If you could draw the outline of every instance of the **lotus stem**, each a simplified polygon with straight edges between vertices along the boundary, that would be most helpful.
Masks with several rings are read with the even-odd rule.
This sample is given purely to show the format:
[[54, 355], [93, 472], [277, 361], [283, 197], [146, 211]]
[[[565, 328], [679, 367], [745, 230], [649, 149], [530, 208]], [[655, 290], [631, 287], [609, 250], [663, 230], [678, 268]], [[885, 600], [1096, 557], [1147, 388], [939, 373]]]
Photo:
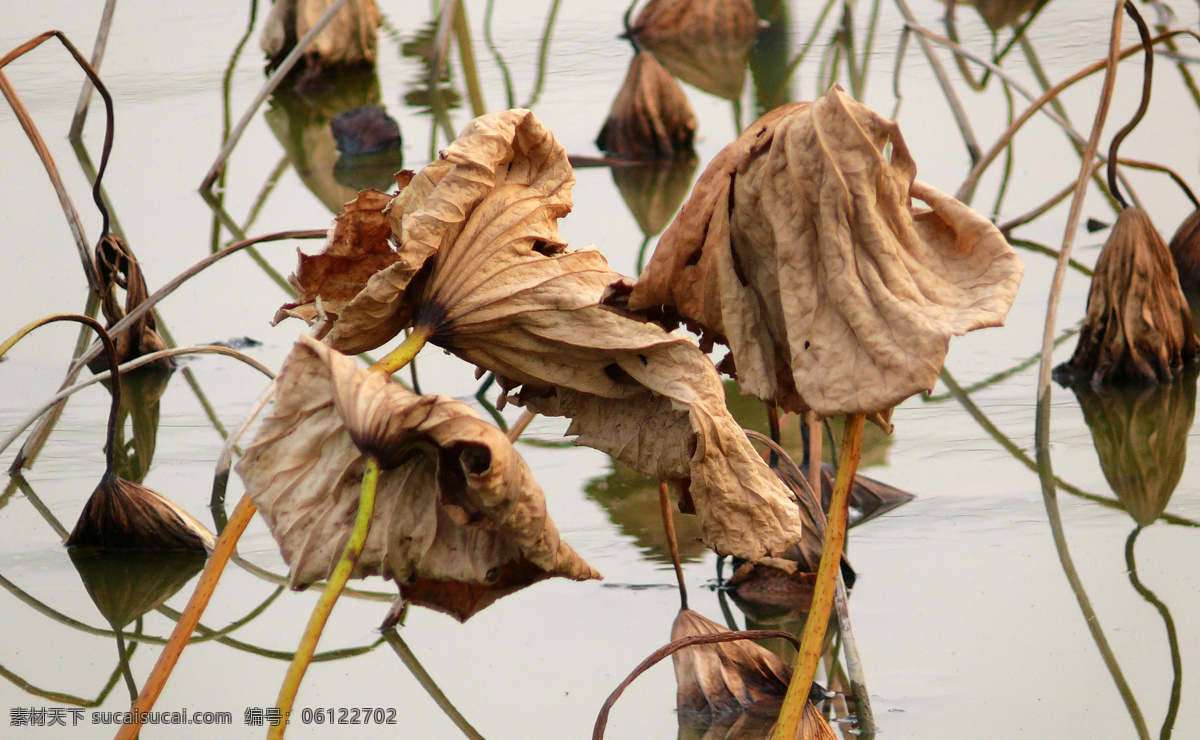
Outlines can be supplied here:
[[390, 375], [401, 369], [415, 358], [432, 334], [430, 330], [417, 327], [411, 332], [402, 344], [371, 366], [370, 371], [380, 372]]
[[256, 511], [256, 507], [247, 494], [240, 500], [224, 529], [223, 528], [190, 599], [132, 708], [134, 723], [122, 725], [114, 740], [131, 740], [139, 735], [141, 724], [137, 720], [141, 713], [150, 711], [165, 685], [184, 648], [189, 640], [209, 602], [226, 565], [236, 547], [237, 542]]
[[0, 346], [0, 359], [13, 346], [32, 331], [46, 324], [61, 321], [73, 321], [83, 324], [96, 332], [106, 353], [112, 377], [111, 403], [107, 429], [105, 451], [106, 470], [105, 475], [111, 475], [113, 471], [115, 451], [113, 445], [121, 399], [121, 391], [119, 363], [114, 343], [110, 335], [98, 321], [92, 317], [79, 314], [54, 314], [31, 322], [14, 334]]
[[865, 415], [861, 413], [846, 415], [840, 461], [830, 503], [821, 558], [811, 606], [802, 636], [801, 645], [792, 677], [772, 740], [793, 740], [798, 732], [822, 650], [827, 626], [833, 603], [845, 536], [848, 513], [848, 496], [856, 474], [861, 451]]
[[510, 429], [506, 433], [510, 442], [516, 442], [524, 432], [528, 426], [537, 415], [536, 413], [526, 409]]
[[[379, 463], [375, 457], [368, 456], [362, 484], [356, 521], [343, 553], [314, 609], [283, 682], [276, 704], [284, 718], [289, 717], [301, 682], [311, 660], [324, 627], [364, 548], [370, 528], [379, 473]], [[282, 740], [288, 723], [284, 721], [271, 727], [268, 733], [268, 740]]]
[[252, 121], [257, 110], [287, 75], [303, 55], [307, 53], [317, 37], [341, 10], [346, 4], [348, 0], [334, 0], [327, 9], [276, 68], [263, 86], [225, 142], [198, 189], [204, 191], [210, 190], [217, 177], [224, 169], [226, 161], [239, 141], [241, 136]]
[[[592, 740], [603, 740], [610, 711], [623, 692], [636, 678], [662, 660], [678, 651], [688, 647], [744, 640], [784, 639], [796, 644], [796, 636], [783, 630], [764, 629], [723, 632], [681, 637], [656, 650], [633, 670], [610, 695], [602, 706], [593, 729]], [[794, 731], [789, 740], [795, 736]]]
[[679, 554], [676, 532], [674, 526], [667, 481], [660, 481], [658, 486], [659, 494], [660, 511], [663, 522], [665, 536], [675, 572], [677, 577], [681, 601], [681, 610], [688, 609], [687, 592]]
[[465, 6], [459, 3], [453, 18], [453, 30], [459, 51], [459, 58], [462, 64], [465, 79], [473, 115], [477, 117], [485, 114], [487, 110], [479, 80], [469, 25], [467, 19]]
[[1150, 32], [1142, 17], [1133, 4], [1126, 2], [1124, 9], [1136, 24], [1144, 49], [1145, 57], [1142, 95], [1138, 109], [1128, 123], [1115, 134], [1110, 144], [1107, 172], [1108, 189], [1124, 209], [1129, 206], [1117, 188], [1117, 177], [1118, 151], [1121, 144], [1143, 118], [1149, 106], [1152, 86], [1154, 53], [1151, 44]]
[[[1121, 54], [1120, 39], [1125, 0], [1117, 0], [1112, 23], [1108, 53], [1105, 62], [1105, 75], [1091, 133], [1082, 157], [1083, 163], [1072, 198], [1059, 257], [1053, 277], [1045, 317], [1036, 395], [1039, 406], [1048, 402], [1050, 395], [1050, 382], [1053, 342], [1058, 309], [1066, 273], [1067, 263], [1074, 245], [1077, 228], [1082, 212], [1086, 191], [1086, 186], [1091, 174], [1091, 163], [1096, 156], [1099, 142], [1112, 98], [1115, 85], [1116, 71]], [[1043, 431], [1039, 423], [1034, 432], [1042, 432], [1049, 437], [1048, 417], [1046, 427]], [[1142, 48], [1143, 44], [1139, 43], [1136, 48]]]
[[384, 633], [383, 637], [393, 649], [404, 664], [434, 701], [469, 740], [485, 740], [479, 733], [454, 706], [436, 684], [432, 678], [420, 663], [415, 655], [400, 636], [396, 627]]

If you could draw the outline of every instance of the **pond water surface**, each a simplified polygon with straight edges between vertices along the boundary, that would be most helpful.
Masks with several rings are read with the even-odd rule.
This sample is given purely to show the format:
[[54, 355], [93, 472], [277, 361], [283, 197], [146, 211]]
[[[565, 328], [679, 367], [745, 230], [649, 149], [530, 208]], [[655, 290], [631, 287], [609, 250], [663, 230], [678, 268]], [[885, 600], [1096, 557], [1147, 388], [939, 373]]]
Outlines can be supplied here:
[[[1050, 444], [1058, 495], [1046, 498], [1033, 463], [1037, 362], [1054, 259], [1022, 249], [1027, 274], [1006, 326], [954, 340], [946, 364], [950, 381], [898, 407], [891, 439], [872, 438], [863, 472], [917, 495], [914, 501], [851, 531], [848, 550], [859, 577], [849, 600], [876, 719], [884, 738], [1200, 738], [1200, 482], [1193, 385], [1138, 402], [1088, 399], [1054, 386]], [[120, 228], [143, 265], [151, 291], [235, 236], [219, 223], [226, 217], [250, 235], [326, 225], [354, 189], [336, 180], [328, 119], [340, 110], [375, 101], [401, 123], [404, 166], [419, 169], [448, 140], [428, 108], [422, 59], [405, 52], [436, 16], [429, 3], [379, 2], [384, 15], [378, 73], [305, 94], [281, 93], [253, 118], [218, 188], [221, 214], [196, 193], [229, 124], [241, 116], [264, 80], [257, 37], [269, 7], [235, 2], [177, 3], [119, 2], [100, 73], [116, 99], [116, 140], [104, 185]], [[518, 446], [546, 491], [551, 514], [567, 541], [606, 578], [603, 582], [548, 581], [504, 599], [462, 624], [442, 614], [411, 609], [399, 634], [456, 709], [486, 738], [585, 738], [605, 697], [638, 662], [668, 640], [679, 602], [649, 487], [600, 452], [558, 444], [566, 422], [539, 417]], [[34, 464], [0, 496], [0, 708], [0, 737], [30, 738], [109, 737], [112, 727], [13, 727], [13, 709], [72, 707], [121, 712], [148, 674], [195, 581], [122, 631], [130, 670], [121, 672], [117, 637], [82, 583], [53, 522], [69, 530], [100, 476], [108, 393], [97, 385], [73, 398]], [[971, 168], [968, 152], [931, 67], [914, 37], [901, 46], [902, 16], [891, 0], [882, 1], [865, 80], [853, 87], [843, 64], [833, 76], [831, 43], [843, 11], [838, 2], [786, 88], [765, 90], [811, 35], [823, 3], [788, 1], [760, 37], [741, 98], [733, 102], [685, 85], [699, 121], [699, 170], [755, 116], [762, 99], [811, 99], [833, 78], [901, 125], [923, 180], [952, 193]], [[317, 595], [279, 588], [286, 568], [264, 523], [254, 522], [239, 545], [248, 566], [230, 566], [202, 623], [221, 634], [188, 647], [156, 709], [231, 712], [233, 728], [147, 728], [144, 737], [262, 736], [244, 723], [246, 709], [270, 707]], [[490, 33], [511, 74], [514, 105], [529, 105], [574, 155], [598, 156], [593, 140], [626, 73], [631, 47], [618, 37], [625, 4], [497, 0]], [[377, 630], [395, 587], [376, 579], [353, 585], [378, 595], [341, 599], [319, 647], [328, 657], [309, 668], [296, 708], [394, 707], [399, 725], [331, 728], [294, 723], [287, 737], [457, 737], [459, 732]], [[87, 288], [53, 189], [11, 110], [0, 110], [0, 335], [48, 313], [84, 310]], [[210, 524], [209, 497], [223, 430], [234, 428], [265, 385], [261, 375], [224, 357], [186, 359], [162, 390], [157, 410], [126, 430], [148, 484]], [[277, 369], [303, 326], [268, 322], [287, 296], [274, 277], [294, 269], [294, 242], [279, 242], [230, 258], [191, 280], [159, 306], [161, 320], [179, 346], [251, 337], [246, 353]], [[47, 140], [92, 240], [100, 230], [85, 171], [65, 137], [83, 77], [53, 41], [5, 69]], [[1031, 58], [1053, 83], [1104, 55], [1112, 4], [1057, 1], [1048, 4], [1003, 64], [1027, 90], [1042, 92]], [[973, 205], [1002, 222], [1023, 214], [1075, 180], [1080, 159], [1057, 125], [1038, 115], [1017, 138], [1007, 194], [993, 215], [1003, 161], [985, 175]], [[633, 214], [610, 168], [579, 168], [574, 210], [560, 225], [571, 246], [598, 245], [616, 271], [635, 275], [640, 250], [666, 223]], [[1200, 108], [1174, 58], [1160, 56], [1149, 117], [1122, 147], [1123, 156], [1168, 164], [1200, 188]], [[58, 388], [78, 332], [60, 323], [30, 336], [0, 366], [0, 433], [6, 433]], [[610, 718], [608, 738], [699, 737], [676, 720], [673, 670], [662, 663], [628, 689]], [[12, 3], [0, 32], [3, 51], [44, 30], [58, 27], [86, 52], [100, 20], [100, 2]], [[694, 609], [715, 620], [797, 627], [796, 615], [748, 616], [714, 589], [716, 556], [691, 542], [683, 518], [684, 569]], [[1008, 123], [1008, 102], [997, 78], [976, 93], [944, 49], [937, 52], [985, 150]], [[1168, 238], [1192, 206], [1161, 173], [1126, 171], [1160, 231]], [[476, 402], [473, 368], [431, 347], [417, 362], [422, 387]], [[503, 71], [484, 43], [485, 2], [466, 2], [483, 97], [489, 110], [508, 107]], [[1073, 270], [1066, 278], [1055, 361], [1069, 357], [1085, 306], [1089, 278]], [[1097, 450], [1138, 443], [1142, 477], [1115, 491]], [[1136, 107], [1141, 61], [1122, 64], [1104, 144]], [[1062, 96], [1064, 110], [1086, 138], [1101, 79], [1095, 75]], [[1065, 202], [1013, 235], [1058, 249], [1066, 222]], [[960, 7], [957, 34], [967, 48], [990, 55], [993, 36], [971, 7]], [[450, 127], [457, 131], [472, 117], [460, 66], [452, 54]], [[1074, 257], [1091, 266], [1109, 232], [1079, 230]], [[104, 116], [94, 103], [82, 140], [92, 163], [99, 159]], [[942, 3], [912, 0], [918, 21], [943, 34]], [[1111, 225], [1115, 214], [1093, 185], [1083, 215]], [[860, 60], [874, 5], [860, 0], [853, 17]], [[693, 173], [682, 170], [683, 183], [652, 192], [672, 211]], [[1197, 6], [1178, 2], [1176, 25], [1197, 29]], [[760, 415], [759, 407], [731, 392], [740, 414]], [[1195, 42], [1180, 41], [1181, 53], [1196, 60]], [[243, 493], [235, 475], [228, 500]], [[1126, 21], [1124, 44], [1137, 41]]]

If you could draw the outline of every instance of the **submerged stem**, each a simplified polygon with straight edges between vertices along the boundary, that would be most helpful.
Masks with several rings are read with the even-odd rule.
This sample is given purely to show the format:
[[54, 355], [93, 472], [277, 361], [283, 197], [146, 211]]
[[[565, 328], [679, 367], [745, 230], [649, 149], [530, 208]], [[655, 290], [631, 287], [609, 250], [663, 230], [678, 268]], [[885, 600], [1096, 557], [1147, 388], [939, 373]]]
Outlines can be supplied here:
[[[379, 462], [372, 456], [368, 456], [362, 484], [356, 521], [343, 553], [314, 609], [283, 682], [276, 704], [285, 718], [290, 714], [301, 682], [311, 660], [325, 625], [362, 552], [369, 533], [379, 472]], [[273, 726], [268, 733], [268, 740], [282, 740], [288, 723], [282, 722]]]
[[848, 514], [848, 496], [856, 473], [860, 455], [865, 415], [861, 413], [846, 415], [844, 428], [841, 459], [830, 503], [821, 558], [810, 611], [806, 621], [801, 644], [791, 682], [773, 734], [773, 740], [790, 740], [796, 737], [821, 654], [839, 572]]

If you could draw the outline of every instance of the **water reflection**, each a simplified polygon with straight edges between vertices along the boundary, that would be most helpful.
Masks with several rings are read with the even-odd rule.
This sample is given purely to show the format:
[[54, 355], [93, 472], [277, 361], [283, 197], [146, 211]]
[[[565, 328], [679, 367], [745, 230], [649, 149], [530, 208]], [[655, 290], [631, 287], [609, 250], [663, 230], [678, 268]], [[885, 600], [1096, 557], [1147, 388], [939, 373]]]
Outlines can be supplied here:
[[173, 368], [164, 369], [150, 367], [121, 375], [122, 396], [113, 440], [114, 472], [118, 477], [137, 483], [143, 483], [150, 468], [155, 451], [160, 415], [160, 401], [173, 374]]
[[746, 0], [734, 2], [684, 2], [655, 0], [645, 6], [630, 29], [633, 36], [642, 47], [653, 51], [660, 62], [678, 79], [713, 95], [732, 101], [740, 100], [745, 81], [748, 56], [758, 30], [758, 19], [752, 5]]
[[283, 147], [304, 184], [332, 213], [340, 212], [344, 203], [354, 199], [359, 190], [371, 187], [385, 191], [394, 190], [396, 185], [392, 174], [402, 167], [400, 151], [385, 152], [351, 165], [340, 155], [331, 124], [335, 116], [367, 106], [380, 108], [382, 103], [379, 79], [376, 70], [357, 68], [339, 73], [335, 78], [328, 72], [319, 85], [311, 85], [301, 92], [281, 88], [273, 97], [265, 118], [276, 138]]
[[[647, 479], [620, 462], [613, 461], [609, 474], [602, 478], [595, 478], [585, 484], [584, 491], [587, 498], [600, 504], [613, 524], [617, 526], [623, 535], [633, 538], [635, 544], [647, 556], [657, 562], [668, 564], [672, 562], [659, 511], [659, 499], [658, 482]], [[707, 551], [701, 540], [699, 517], [678, 515], [675, 519], [681, 562], [695, 562], [701, 560]]]
[[1095, 388], [1089, 382], [1070, 385], [1082, 407], [1084, 418], [1091, 432], [1105, 477], [1125, 509], [1139, 526], [1148, 526], [1160, 518], [1181, 479], [1184, 470], [1188, 437], [1194, 418], [1197, 370], [1193, 367], [1173, 382], [1146, 387]]

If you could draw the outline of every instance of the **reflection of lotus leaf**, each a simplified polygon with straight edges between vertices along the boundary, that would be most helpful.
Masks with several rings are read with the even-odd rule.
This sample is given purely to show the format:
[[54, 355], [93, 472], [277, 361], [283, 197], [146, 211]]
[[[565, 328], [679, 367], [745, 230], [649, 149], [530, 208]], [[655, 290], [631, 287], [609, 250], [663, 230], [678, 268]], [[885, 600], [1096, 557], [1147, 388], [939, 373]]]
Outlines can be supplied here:
[[750, 0], [651, 0], [639, 15], [632, 29], [638, 43], [653, 51], [664, 67], [681, 80], [711, 94], [730, 100], [739, 100], [744, 85], [747, 58], [758, 30], [758, 19]]
[[[589, 481], [585, 488], [587, 497], [603, 506], [612, 522], [621, 529], [622, 534], [632, 537], [639, 548], [656, 561], [670, 564], [671, 557], [666, 540], [660, 511], [658, 482], [645, 478], [627, 466], [614, 460], [612, 469], [607, 476]], [[674, 517], [681, 562], [697, 562], [703, 558], [706, 548], [701, 540], [701, 533], [698, 518], [689, 516]]]
[[109, 552], [84, 555], [72, 550], [71, 557], [90, 596], [103, 616], [115, 629], [119, 629], [162, 604], [202, 569], [206, 559], [203, 554], [192, 552]]
[[696, 159], [690, 158], [685, 160], [668, 164], [623, 166], [613, 166], [612, 171], [613, 180], [644, 235], [648, 237], [656, 236], [667, 226], [688, 194], [696, 167]]
[[[357, 68], [327, 74], [331, 85], [300, 94], [282, 87], [277, 90], [265, 115], [270, 128], [290, 158], [293, 166], [307, 188], [333, 213], [340, 212], [344, 203], [355, 199], [357, 191], [370, 184], [363, 181], [361, 171], [352, 179], [343, 173], [334, 173], [339, 158], [337, 145], [330, 127], [334, 115], [364, 106], [380, 106], [381, 95], [378, 77], [374, 70]], [[400, 168], [398, 162], [393, 170], [389, 161], [380, 169], [370, 171], [374, 187], [388, 192], [396, 187], [390, 174]], [[349, 187], [342, 183], [343, 179], [354, 184]]]
[[1193, 422], [1196, 392], [1196, 373], [1194, 369], [1170, 383], [1150, 387], [1097, 389], [1085, 382], [1072, 386], [1080, 403], [1095, 444], [1106, 479], [1128, 512], [1140, 526], [1149, 526], [1161, 516], [1181, 478], [1185, 465], [1188, 435]]

